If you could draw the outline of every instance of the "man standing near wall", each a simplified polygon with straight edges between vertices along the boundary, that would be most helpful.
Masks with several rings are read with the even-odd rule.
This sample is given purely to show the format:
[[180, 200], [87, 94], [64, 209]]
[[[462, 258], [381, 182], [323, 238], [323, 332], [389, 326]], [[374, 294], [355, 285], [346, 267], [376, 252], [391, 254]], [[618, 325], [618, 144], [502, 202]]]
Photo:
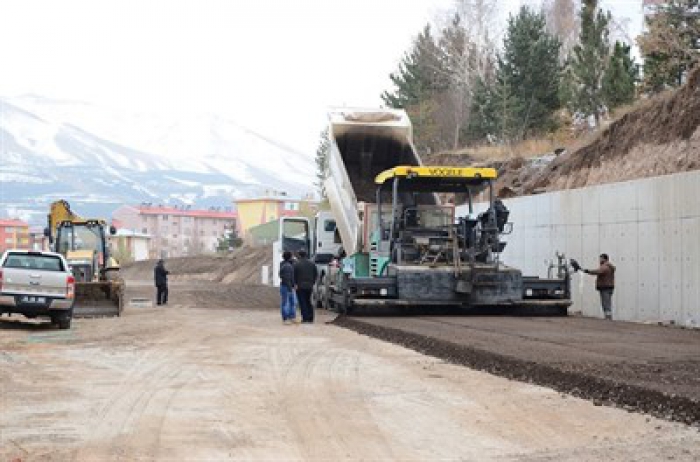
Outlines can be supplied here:
[[600, 255], [599, 260], [600, 265], [598, 269], [591, 270], [585, 269], [583, 271], [588, 274], [596, 276], [596, 288], [600, 294], [602, 309], [606, 320], [612, 320], [612, 296], [614, 291], [615, 281], [615, 266], [610, 263], [608, 255], [604, 253]]
[[311, 301], [311, 295], [318, 276], [318, 270], [315, 264], [308, 259], [306, 252], [302, 250], [298, 252], [299, 259], [294, 265], [294, 278], [297, 285], [297, 295], [299, 302], [303, 323], [313, 323], [314, 319], [314, 308]]

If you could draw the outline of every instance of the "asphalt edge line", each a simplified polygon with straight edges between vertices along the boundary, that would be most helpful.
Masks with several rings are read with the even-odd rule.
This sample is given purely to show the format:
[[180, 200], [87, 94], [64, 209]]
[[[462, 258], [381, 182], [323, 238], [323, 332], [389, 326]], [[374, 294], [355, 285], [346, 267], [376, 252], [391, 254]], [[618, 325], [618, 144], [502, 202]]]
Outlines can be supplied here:
[[418, 352], [444, 360], [450, 363], [489, 373], [504, 378], [547, 387], [566, 394], [591, 401], [598, 406], [603, 405], [652, 415], [661, 419], [683, 423], [700, 428], [700, 402], [690, 398], [667, 394], [635, 385], [624, 384], [571, 371], [566, 371], [531, 361], [527, 361], [430, 337], [408, 332], [395, 328], [374, 325], [344, 316], [338, 316], [331, 324], [380, 340], [399, 345]]

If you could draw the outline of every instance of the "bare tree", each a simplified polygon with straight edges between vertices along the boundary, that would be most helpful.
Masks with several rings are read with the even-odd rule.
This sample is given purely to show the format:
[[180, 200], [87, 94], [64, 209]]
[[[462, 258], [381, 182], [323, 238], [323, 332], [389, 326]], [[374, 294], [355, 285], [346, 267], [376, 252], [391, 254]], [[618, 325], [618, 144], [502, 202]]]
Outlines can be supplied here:
[[556, 36], [560, 40], [561, 44], [560, 55], [563, 61], [569, 56], [577, 43], [580, 32], [580, 22], [578, 12], [580, 6], [578, 0], [545, 0], [542, 5], [543, 10], [547, 21], [548, 32]]
[[471, 59], [465, 62], [466, 66], [470, 69], [472, 75], [482, 79], [488, 78], [487, 74], [492, 70], [498, 32], [496, 17], [498, 10], [498, 2], [494, 0], [456, 0], [455, 12], [463, 19], [462, 23], [464, 27], [464, 48]]
[[442, 125], [449, 128], [452, 149], [460, 148], [463, 133], [468, 121], [476, 83], [479, 79], [488, 80], [492, 78], [497, 34], [495, 33], [496, 15], [498, 4], [497, 0], [455, 0], [453, 7], [449, 12], [449, 19], [439, 40], [439, 46], [442, 56], [440, 67], [436, 70], [446, 82], [446, 94], [440, 99], [446, 104], [440, 105], [443, 109], [442, 114], [436, 114]]

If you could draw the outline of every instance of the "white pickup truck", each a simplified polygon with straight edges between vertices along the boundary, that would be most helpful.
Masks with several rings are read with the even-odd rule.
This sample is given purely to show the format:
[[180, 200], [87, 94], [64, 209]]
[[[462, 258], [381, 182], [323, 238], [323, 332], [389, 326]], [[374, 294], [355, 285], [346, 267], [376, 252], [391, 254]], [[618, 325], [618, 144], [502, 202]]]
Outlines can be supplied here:
[[61, 329], [70, 329], [75, 295], [75, 280], [66, 261], [62, 255], [50, 252], [38, 252], [22, 250], [8, 250], [0, 258], [0, 313], [21, 314], [29, 318], [35, 318], [40, 316], [47, 317]]

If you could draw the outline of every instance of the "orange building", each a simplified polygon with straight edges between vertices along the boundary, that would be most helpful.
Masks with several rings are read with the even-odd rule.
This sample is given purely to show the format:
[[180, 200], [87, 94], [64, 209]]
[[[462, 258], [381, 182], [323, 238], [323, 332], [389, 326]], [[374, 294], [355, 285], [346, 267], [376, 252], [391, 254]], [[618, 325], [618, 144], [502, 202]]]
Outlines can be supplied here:
[[17, 249], [30, 250], [29, 227], [28, 223], [18, 219], [0, 219], [0, 253], [1, 253], [9, 249]]

